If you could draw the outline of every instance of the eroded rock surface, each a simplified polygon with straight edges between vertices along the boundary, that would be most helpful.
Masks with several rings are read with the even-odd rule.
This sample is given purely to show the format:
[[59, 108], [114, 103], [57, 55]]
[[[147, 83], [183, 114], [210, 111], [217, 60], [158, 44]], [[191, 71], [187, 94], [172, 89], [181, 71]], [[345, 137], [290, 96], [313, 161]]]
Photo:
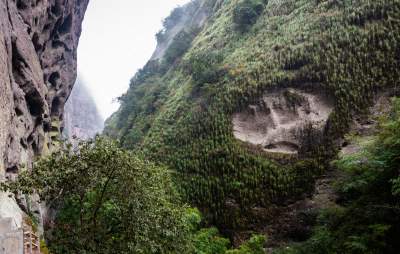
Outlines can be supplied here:
[[[89, 0], [0, 0], [0, 142], [0, 176], [2, 180], [15, 177], [23, 167], [29, 168], [34, 157], [44, 153], [50, 149], [52, 144], [52, 138], [58, 135], [60, 123], [63, 117], [63, 107], [70, 93], [76, 78], [76, 69], [77, 47], [81, 29], [81, 23]], [[14, 202], [5, 195], [0, 202]]]
[[294, 154], [298, 152], [301, 141], [299, 132], [307, 126], [311, 126], [317, 129], [321, 129], [324, 127], [333, 107], [326, 96], [316, 92], [311, 92], [290, 88], [286, 88], [278, 90], [267, 92], [257, 103], [250, 105], [244, 111], [233, 114], [233, 120], [234, 136], [238, 139], [258, 146], [262, 146], [265, 151], [270, 152], [277, 152], [281, 153]]

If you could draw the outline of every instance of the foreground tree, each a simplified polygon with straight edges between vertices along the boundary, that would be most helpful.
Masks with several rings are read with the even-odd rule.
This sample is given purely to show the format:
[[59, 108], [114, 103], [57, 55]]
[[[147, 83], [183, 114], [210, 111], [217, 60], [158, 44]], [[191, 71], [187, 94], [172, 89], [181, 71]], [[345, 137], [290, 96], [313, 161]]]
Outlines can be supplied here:
[[18, 181], [12, 184], [9, 188], [27, 193], [31, 193], [35, 190], [44, 201], [56, 212], [54, 217], [53, 225], [47, 232], [51, 253], [187, 253], [190, 249], [188, 229], [188, 224], [185, 218], [185, 208], [180, 202], [176, 194], [169, 174], [167, 170], [142, 160], [130, 152], [121, 149], [112, 142], [100, 138], [90, 142], [81, 143], [77, 149], [68, 146], [49, 157], [37, 162], [33, 171], [27, 171], [21, 174]]

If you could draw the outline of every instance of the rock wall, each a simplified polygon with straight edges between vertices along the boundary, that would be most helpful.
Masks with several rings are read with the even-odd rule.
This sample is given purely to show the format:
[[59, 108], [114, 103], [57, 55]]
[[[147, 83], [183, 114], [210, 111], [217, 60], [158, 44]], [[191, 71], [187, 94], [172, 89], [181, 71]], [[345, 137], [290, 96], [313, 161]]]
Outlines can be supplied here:
[[104, 120], [100, 115], [98, 111], [97, 107], [90, 93], [86, 87], [84, 82], [78, 78], [77, 82], [75, 83], [74, 88], [65, 106], [64, 120], [63, 125], [64, 126], [63, 131], [64, 136], [69, 139], [73, 139], [75, 138], [83, 140], [87, 139], [92, 138], [97, 134], [102, 132], [104, 125]]
[[322, 130], [325, 126], [329, 116], [333, 109], [333, 103], [324, 95], [319, 93], [290, 88], [274, 91], [268, 91], [257, 103], [249, 105], [245, 110], [234, 114], [233, 117], [234, 136], [238, 139], [242, 141], [261, 146], [265, 151], [292, 154], [298, 153], [301, 143], [301, 130], [311, 125], [315, 129]]
[[[3, 180], [13, 178], [22, 168], [29, 168], [34, 157], [47, 152], [52, 147], [52, 138], [58, 136], [61, 122], [63, 118], [63, 108], [76, 79], [77, 59], [77, 47], [81, 31], [81, 25], [88, 2], [88, 0], [0, 0], [0, 159], [0, 176]], [[11, 202], [6, 195], [1, 194], [2, 198], [1, 203], [4, 208], [6, 202]], [[5, 216], [6, 211], [0, 211], [1, 215]], [[13, 210], [10, 214], [16, 214]]]

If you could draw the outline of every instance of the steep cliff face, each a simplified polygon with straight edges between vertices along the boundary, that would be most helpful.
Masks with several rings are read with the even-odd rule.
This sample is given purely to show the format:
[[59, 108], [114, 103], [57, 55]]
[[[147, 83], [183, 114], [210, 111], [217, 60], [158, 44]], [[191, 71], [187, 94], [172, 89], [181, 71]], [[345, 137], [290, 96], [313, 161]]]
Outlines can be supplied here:
[[70, 93], [76, 78], [76, 71], [77, 47], [81, 30], [81, 25], [88, 2], [88, 0], [0, 0], [0, 7], [0, 146], [0, 178], [13, 178], [24, 167], [30, 168], [34, 157], [47, 152], [52, 147], [52, 138], [58, 136], [63, 115], [63, 107]]
[[[173, 13], [165, 22], [166, 30], [159, 35], [159, 46], [151, 60], [132, 80], [128, 92], [121, 97], [121, 107], [107, 122], [106, 133], [119, 138], [124, 146], [142, 150], [150, 159], [167, 164], [176, 172], [183, 196], [207, 215], [208, 220], [228, 232], [255, 230], [254, 225], [281, 226], [275, 216], [298, 201], [312, 196], [316, 181], [328, 168], [331, 160], [335, 157], [354, 118], [368, 111], [379, 91], [386, 92], [397, 86], [400, 79], [399, 64], [400, 33], [399, 18], [400, 2], [396, 0], [359, 1], [309, 0], [234, 0], [230, 1], [199, 0], [189, 3], [197, 9], [193, 13], [207, 13], [204, 21], [193, 14], [188, 18], [184, 15], [189, 5]], [[293, 216], [311, 209], [293, 209]]]
[[215, 2], [205, 1], [192, 1], [185, 5], [180, 8], [176, 8], [169, 17], [164, 20], [164, 28], [156, 35], [158, 42], [157, 46], [150, 60], [161, 60], [164, 56], [167, 50], [173, 42], [175, 37], [182, 31], [187, 30], [199, 28], [203, 27], [203, 26], [211, 14], [221, 5], [222, 1], [220, 0]]
[[94, 101], [85, 84], [82, 80], [78, 79], [75, 84], [71, 94], [65, 106], [64, 120], [63, 125], [63, 133], [67, 138], [71, 139], [75, 138], [84, 140], [92, 138], [103, 130], [104, 122], [98, 111], [97, 107]]

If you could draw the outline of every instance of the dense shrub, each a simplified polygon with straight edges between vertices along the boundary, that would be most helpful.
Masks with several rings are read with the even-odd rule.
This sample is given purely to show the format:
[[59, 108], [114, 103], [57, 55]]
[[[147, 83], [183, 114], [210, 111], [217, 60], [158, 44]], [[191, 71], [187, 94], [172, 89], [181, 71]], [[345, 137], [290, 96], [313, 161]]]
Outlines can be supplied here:
[[191, 56], [186, 63], [186, 70], [188, 71], [196, 85], [202, 85], [206, 83], [216, 83], [220, 78], [220, 77], [224, 75], [223, 70], [219, 65], [222, 61], [222, 54], [214, 52], [205, 52], [197, 54]]
[[214, 228], [204, 228], [199, 230], [196, 234], [194, 238], [195, 253], [198, 254], [225, 254], [230, 244], [229, 240], [220, 236], [218, 230], [219, 229], [212, 227]]
[[157, 60], [149, 60], [144, 67], [138, 70], [138, 71], [132, 79], [130, 84], [131, 86], [135, 84], [143, 82], [148, 78], [154, 75], [159, 73], [161, 71], [161, 67], [159, 61]]
[[236, 249], [229, 249], [230, 245], [230, 241], [227, 239], [221, 236], [217, 228], [213, 227], [209, 228], [200, 228], [201, 217], [200, 212], [196, 209], [188, 209], [187, 217], [188, 217], [187, 221], [189, 221], [190, 227], [194, 233], [192, 237], [194, 248], [194, 254], [264, 254], [265, 252], [263, 247], [266, 241], [266, 237], [261, 235], [253, 235], [249, 240], [245, 242]]
[[265, 236], [259, 235], [253, 235], [248, 241], [241, 245], [238, 249], [232, 250], [227, 251], [226, 254], [265, 254], [265, 252], [263, 246], [266, 240]]
[[[186, 22], [187, 21], [197, 12], [199, 8], [204, 2], [203, 0], [191, 0], [183, 6], [174, 8], [168, 17], [163, 20], [163, 28], [156, 34], [156, 38], [158, 43], [162, 43], [166, 41], [167, 35], [178, 23], [183, 21], [184, 18]], [[215, 0], [208, 0], [204, 3], [207, 5], [214, 5]]]
[[163, 64], [166, 65], [170, 65], [174, 63], [176, 59], [180, 58], [189, 49], [194, 38], [200, 30], [197, 28], [192, 28], [187, 30], [183, 30], [177, 34], [174, 38], [172, 42], [166, 51], [163, 60]]
[[[187, 56], [218, 51], [223, 54], [223, 66], [227, 68], [228, 74], [218, 81], [218, 85], [205, 85], [194, 99], [193, 75], [185, 70], [185, 61], [168, 66], [166, 74], [130, 88], [129, 95], [116, 116], [123, 129], [118, 129], [120, 141], [133, 148], [137, 148], [136, 140], [149, 159], [166, 164], [175, 170], [180, 189], [190, 203], [202, 208], [208, 221], [212, 221], [219, 226], [246, 227], [249, 217], [248, 209], [255, 206], [268, 207], [273, 203], [284, 204], [306, 194], [313, 188], [315, 178], [323, 172], [330, 160], [336, 153], [335, 140], [346, 132], [353, 114], [366, 109], [371, 103], [375, 91], [392, 86], [400, 79], [398, 51], [399, 26], [394, 25], [399, 18], [400, 5], [398, 0], [360, 1], [343, 0], [344, 9], [337, 5], [328, 8], [330, 1], [324, 1], [317, 5], [314, 1], [300, 0], [271, 1], [259, 17], [251, 32], [245, 34], [232, 32], [232, 12], [242, 1], [218, 1], [220, 5], [207, 20], [206, 24], [188, 52]], [[267, 154], [261, 148], [245, 145], [234, 138], [232, 124], [232, 113], [241, 111], [275, 87], [287, 87], [300, 88], [305, 85], [315, 91], [326, 93], [334, 107], [321, 138], [308, 139], [300, 149], [301, 162], [291, 163], [297, 158], [283, 154]], [[238, 205], [237, 209], [227, 205], [232, 201]], [[142, 130], [132, 135], [131, 128]], [[315, 137], [312, 130], [304, 136]], [[324, 145], [314, 147], [321, 139]], [[163, 90], [160, 94], [158, 88]]]
[[234, 22], [237, 26], [239, 30], [245, 30], [250, 26], [256, 23], [258, 17], [262, 12], [264, 8], [264, 5], [263, 0], [242, 0], [235, 8], [233, 14], [233, 20]]
[[335, 162], [335, 166], [345, 172], [346, 178], [338, 183], [338, 187], [343, 208], [332, 208], [322, 213], [319, 219], [320, 223], [312, 237], [306, 242], [298, 246], [290, 248], [282, 253], [299, 253], [303, 254], [310, 253], [347, 253], [351, 254], [366, 253], [398, 253], [400, 246], [399, 240], [400, 230], [400, 198], [398, 194], [398, 183], [400, 176], [399, 168], [400, 164], [400, 99], [395, 99], [393, 113], [384, 119], [379, 129], [379, 134], [373, 138], [368, 137], [371, 141], [358, 153], [346, 156]]
[[[22, 173], [16, 182], [1, 185], [3, 189], [15, 192], [20, 191], [26, 194], [37, 193], [55, 214], [52, 222], [46, 228], [46, 235], [51, 253], [85, 253], [89, 254], [134, 253], [171, 253], [216, 254], [234, 253], [241, 254], [257, 254], [264, 243], [262, 236], [253, 237], [236, 250], [228, 250], [231, 246], [229, 240], [221, 236], [217, 228], [201, 228], [202, 217], [197, 209], [187, 208], [179, 201], [167, 170], [139, 159], [138, 156], [117, 147], [114, 142], [100, 138], [93, 141], [81, 142], [77, 148], [67, 145], [54, 154], [35, 163], [34, 170]], [[41, 245], [47, 251], [46, 243], [42, 240]]]
[[184, 253], [190, 250], [189, 239], [189, 229], [184, 207], [178, 200], [168, 172], [165, 168], [157, 167], [140, 159], [131, 153], [118, 148], [113, 142], [101, 139], [97, 139], [92, 142], [81, 143], [77, 152], [69, 146], [47, 158], [43, 159], [36, 163], [33, 171], [22, 173], [18, 181], [9, 188], [31, 193], [34, 189], [48, 205], [57, 212], [54, 221], [54, 225], [47, 232], [51, 253]]

